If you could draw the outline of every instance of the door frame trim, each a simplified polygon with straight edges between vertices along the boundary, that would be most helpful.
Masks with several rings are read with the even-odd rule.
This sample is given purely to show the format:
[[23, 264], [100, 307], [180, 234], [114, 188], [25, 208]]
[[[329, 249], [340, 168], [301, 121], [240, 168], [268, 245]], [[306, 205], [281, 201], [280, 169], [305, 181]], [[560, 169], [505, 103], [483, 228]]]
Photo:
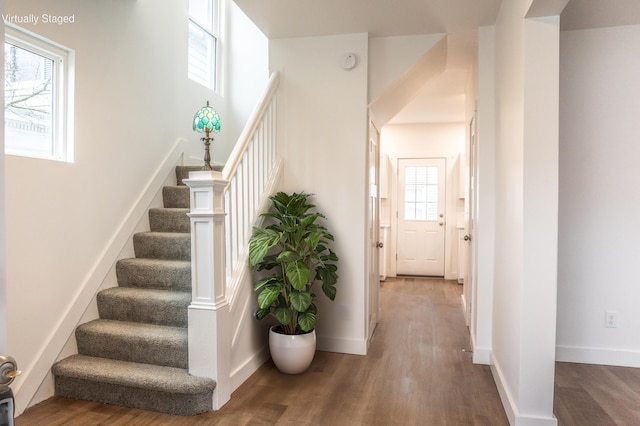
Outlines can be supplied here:
[[388, 273], [388, 277], [393, 277], [397, 276], [397, 271], [395, 259], [397, 258], [397, 231], [398, 197], [397, 191], [398, 179], [399, 161], [405, 159], [446, 159], [445, 215], [448, 219], [445, 224], [445, 264], [444, 279], [457, 279], [456, 271], [451, 271], [451, 266], [455, 256], [451, 251], [453, 244], [452, 238], [457, 238], [456, 219], [456, 199], [453, 199], [453, 189], [455, 184], [454, 177], [454, 168], [456, 164], [457, 152], [455, 155], [449, 152], [434, 152], [429, 155], [413, 155], [408, 152], [398, 152], [393, 156], [389, 156], [390, 162], [392, 169], [389, 174], [390, 179], [389, 186], [390, 190], [389, 197], [391, 204], [391, 219], [392, 225], [389, 236], [389, 249], [388, 253], [390, 258]]

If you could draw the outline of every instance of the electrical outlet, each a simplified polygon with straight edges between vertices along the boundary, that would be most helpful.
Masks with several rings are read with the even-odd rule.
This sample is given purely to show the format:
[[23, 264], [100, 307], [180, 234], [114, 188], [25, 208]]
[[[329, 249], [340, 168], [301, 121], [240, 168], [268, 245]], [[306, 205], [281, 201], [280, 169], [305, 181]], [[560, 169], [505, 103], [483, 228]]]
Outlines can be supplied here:
[[605, 314], [605, 327], [608, 328], [617, 328], [618, 318], [618, 312], [616, 311], [606, 311]]

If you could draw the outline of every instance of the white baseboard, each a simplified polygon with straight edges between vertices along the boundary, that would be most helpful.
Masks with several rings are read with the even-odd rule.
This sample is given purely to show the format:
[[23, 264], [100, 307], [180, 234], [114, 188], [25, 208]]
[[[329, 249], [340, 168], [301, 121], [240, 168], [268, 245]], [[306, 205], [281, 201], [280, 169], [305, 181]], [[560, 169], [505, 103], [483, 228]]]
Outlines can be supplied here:
[[466, 326], [468, 327], [470, 326], [470, 322], [469, 311], [467, 308], [467, 304], [466, 299], [464, 294], [462, 294], [461, 297], [461, 303], [463, 311], [463, 314]]
[[551, 412], [550, 417], [525, 415], [521, 414], [505, 379], [500, 365], [492, 354], [491, 361], [491, 370], [506, 414], [510, 425], [517, 426], [558, 426], [557, 420]]
[[473, 363], [476, 364], [490, 365], [492, 356], [491, 348], [481, 347], [478, 346], [475, 339], [475, 335], [471, 334], [471, 342], [473, 354]]
[[556, 361], [590, 364], [617, 366], [640, 368], [640, 351], [617, 349], [602, 348], [580, 347], [558, 345], [556, 348]]
[[232, 393], [241, 385], [261, 366], [268, 360], [270, 356], [268, 346], [263, 347], [263, 348], [248, 359], [233, 371], [231, 373], [231, 387]]
[[323, 351], [360, 355], [367, 355], [367, 343], [366, 339], [348, 339], [317, 336], [317, 349]]

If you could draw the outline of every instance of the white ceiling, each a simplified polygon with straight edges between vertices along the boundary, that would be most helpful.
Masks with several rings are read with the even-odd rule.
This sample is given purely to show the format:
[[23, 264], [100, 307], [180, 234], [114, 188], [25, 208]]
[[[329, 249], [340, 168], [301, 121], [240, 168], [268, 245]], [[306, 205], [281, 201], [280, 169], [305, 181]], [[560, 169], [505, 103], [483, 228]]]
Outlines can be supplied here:
[[[445, 33], [450, 35], [447, 69], [438, 77], [417, 90], [417, 96], [389, 123], [443, 122], [464, 121], [464, 89], [476, 54], [475, 40], [468, 38], [478, 27], [494, 24], [502, 0], [286, 0], [235, 0], [236, 4], [247, 14], [269, 39], [359, 33], [367, 32], [372, 37]], [[561, 30], [567, 30], [635, 24], [640, 24], [640, 0], [570, 0], [561, 17]]]

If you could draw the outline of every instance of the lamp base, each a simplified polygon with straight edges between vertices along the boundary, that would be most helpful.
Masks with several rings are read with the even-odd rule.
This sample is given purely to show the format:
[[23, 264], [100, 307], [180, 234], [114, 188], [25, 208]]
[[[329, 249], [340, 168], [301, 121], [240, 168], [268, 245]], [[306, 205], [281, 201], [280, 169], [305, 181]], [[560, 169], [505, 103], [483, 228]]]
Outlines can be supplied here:
[[204, 143], [205, 147], [204, 164], [201, 170], [206, 171], [212, 171], [213, 169], [210, 163], [211, 159], [210, 154], [210, 141], [214, 139], [210, 137], [209, 136], [209, 132], [206, 132], [207, 134], [208, 135], [200, 139], [205, 142]]

